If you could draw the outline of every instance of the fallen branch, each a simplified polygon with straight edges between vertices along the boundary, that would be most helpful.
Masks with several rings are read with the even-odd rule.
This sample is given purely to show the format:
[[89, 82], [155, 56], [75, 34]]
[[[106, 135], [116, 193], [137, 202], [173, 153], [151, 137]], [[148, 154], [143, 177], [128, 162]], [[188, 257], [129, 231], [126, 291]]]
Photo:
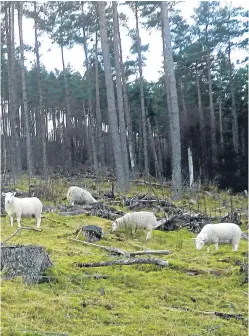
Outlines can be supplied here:
[[130, 256], [150, 254], [166, 255], [173, 253], [171, 251], [167, 250], [150, 250], [148, 251], [139, 251], [129, 252]]
[[76, 266], [81, 267], [99, 267], [106, 266], [121, 265], [125, 265], [144, 264], [152, 264], [160, 266], [167, 267], [169, 266], [168, 261], [161, 260], [157, 259], [123, 259], [125, 260], [120, 260], [106, 261], [91, 263], [74, 263]]
[[242, 314], [236, 314], [226, 313], [215, 311], [200, 311], [192, 310], [188, 308], [181, 308], [183, 309], [177, 308], [165, 307], [164, 309], [172, 311], [181, 312], [189, 312], [201, 314], [206, 315], [216, 316], [222, 318], [227, 319], [234, 318], [238, 320], [245, 320], [245, 316], [244, 318]]
[[171, 251], [167, 250], [154, 250], [142, 251], [138, 251], [130, 252], [126, 251], [116, 248], [108, 247], [96, 244], [83, 241], [76, 239], [70, 239], [70, 240], [82, 243], [86, 245], [89, 245], [100, 248], [109, 252], [112, 254], [115, 254], [127, 256], [143, 255], [152, 254], [167, 255], [172, 253]]
[[21, 227], [20, 227], [10, 236], [3, 241], [1, 242], [1, 246], [2, 245], [12, 238], [19, 232], [22, 230], [26, 229], [27, 230], [32, 230], [40, 232], [42, 231], [39, 229], [38, 229], [31, 227], [27, 227], [23, 226]]
[[92, 246], [100, 248], [109, 252], [112, 254], [116, 254], [120, 255], [129, 256], [129, 252], [124, 251], [120, 249], [109, 247], [104, 246], [88, 242], [82, 241], [83, 240], [73, 239], [74, 238], [70, 239], [70, 240], [82, 243], [83, 244]]

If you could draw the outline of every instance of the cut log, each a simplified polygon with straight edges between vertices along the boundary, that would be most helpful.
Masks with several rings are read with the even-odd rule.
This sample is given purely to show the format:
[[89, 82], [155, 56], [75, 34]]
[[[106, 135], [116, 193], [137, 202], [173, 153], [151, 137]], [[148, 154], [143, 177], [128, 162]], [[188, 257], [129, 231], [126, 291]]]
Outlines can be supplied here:
[[29, 284], [40, 283], [40, 277], [43, 275], [46, 268], [52, 266], [52, 263], [49, 256], [45, 250], [45, 248], [41, 246], [31, 246], [33, 245], [26, 246], [17, 245], [13, 246], [1, 246], [1, 269], [3, 272], [3, 279], [11, 279], [19, 276], [23, 277], [25, 283]]
[[116, 260], [110, 261], [106, 261], [91, 263], [74, 263], [76, 266], [81, 267], [101, 267], [106, 266], [121, 265], [125, 265], [144, 264], [152, 264], [164, 267], [168, 267], [169, 265], [168, 261], [161, 260], [157, 259], [135, 259], [129, 258], [131, 259]]

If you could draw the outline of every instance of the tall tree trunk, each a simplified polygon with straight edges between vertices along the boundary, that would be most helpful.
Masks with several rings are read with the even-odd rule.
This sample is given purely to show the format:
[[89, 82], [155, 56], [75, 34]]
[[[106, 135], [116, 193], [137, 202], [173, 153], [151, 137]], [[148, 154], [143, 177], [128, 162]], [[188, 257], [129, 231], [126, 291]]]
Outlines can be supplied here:
[[[96, 143], [94, 135], [93, 111], [92, 102], [92, 82], [91, 75], [89, 69], [88, 48], [87, 43], [86, 28], [84, 20], [83, 21], [83, 38], [84, 36], [83, 43], [85, 58], [86, 69], [88, 84], [88, 97], [89, 115], [88, 113], [89, 121], [89, 134], [91, 143], [92, 151], [93, 167], [95, 175], [96, 175], [97, 181], [99, 181], [99, 167], [97, 154]], [[84, 9], [82, 4], [82, 12], [84, 15]]]
[[133, 135], [132, 124], [130, 113], [130, 110], [128, 100], [128, 96], [126, 86], [126, 81], [124, 68], [122, 52], [122, 46], [119, 25], [118, 26], [118, 41], [120, 53], [120, 63], [122, 75], [123, 88], [124, 106], [125, 115], [126, 123], [128, 134], [128, 142], [129, 154], [131, 169], [132, 173], [134, 173], [136, 168], [136, 163], [135, 150], [134, 145], [135, 147]]
[[106, 89], [107, 91], [108, 115], [108, 119], [111, 133], [115, 164], [117, 180], [118, 187], [121, 192], [127, 190], [126, 185], [122, 156], [122, 150], [121, 143], [118, 130], [118, 123], [115, 102], [114, 88], [113, 84], [109, 54], [110, 54], [109, 50], [107, 32], [107, 27], [105, 13], [105, 2], [101, 1], [98, 1], [98, 8], [100, 27], [101, 41], [103, 54]]
[[61, 41], [60, 50], [61, 48], [61, 54], [63, 69], [64, 89], [65, 89], [66, 109], [66, 136], [67, 140], [65, 146], [66, 144], [66, 161], [65, 159], [66, 168], [70, 173], [72, 169], [74, 144], [73, 145], [72, 122], [72, 117], [70, 101], [69, 92], [68, 81], [67, 74], [67, 70], [65, 66], [64, 55], [64, 49]]
[[216, 165], [217, 161], [217, 157], [216, 138], [216, 131], [215, 116], [213, 100], [213, 89], [211, 73], [211, 64], [210, 51], [208, 46], [207, 55], [207, 64], [208, 78], [209, 98], [210, 117], [211, 123], [211, 138], [212, 158], [212, 167], [214, 167]]
[[41, 124], [40, 126], [41, 128], [41, 133], [39, 137], [41, 141], [42, 155], [42, 172], [43, 176], [47, 176], [48, 172], [47, 160], [46, 131], [46, 127], [44, 115], [45, 112], [43, 108], [43, 101], [41, 85], [40, 70], [40, 57], [39, 53], [38, 32], [38, 22], [37, 24], [38, 17], [36, 5], [36, 1], [34, 1], [34, 12], [35, 34], [35, 44], [36, 64], [37, 76], [37, 80], [39, 99], [39, 112]]
[[21, 66], [22, 84], [23, 106], [24, 110], [25, 126], [25, 131], [27, 151], [27, 164], [29, 177], [32, 177], [34, 174], [34, 169], [33, 158], [31, 140], [30, 128], [29, 119], [29, 115], [27, 99], [26, 83], [25, 74], [24, 55], [23, 34], [22, 26], [23, 8], [23, 3], [19, 1], [18, 16], [19, 33], [20, 43], [20, 60]]
[[144, 84], [142, 68], [142, 60], [141, 41], [139, 32], [138, 11], [138, 5], [136, 1], [135, 3], [135, 8], [136, 28], [136, 36], [137, 40], [138, 56], [139, 73], [140, 81], [140, 94], [141, 104], [142, 120], [143, 138], [143, 142], [144, 162], [144, 168], [145, 176], [148, 176], [149, 172], [148, 157], [148, 148], [147, 139], [146, 118], [145, 106], [144, 89]]
[[231, 105], [232, 115], [233, 135], [233, 144], [235, 152], [236, 153], [238, 153], [239, 149], [239, 140], [238, 123], [238, 119], [237, 115], [235, 99], [235, 95], [233, 83], [232, 72], [231, 53], [231, 44], [229, 40], [228, 49], [228, 55], [229, 75], [229, 83], [231, 99], [232, 104]]
[[[170, 123], [170, 116], [172, 113], [171, 101], [169, 83], [169, 78], [167, 61], [166, 56], [165, 42], [164, 29], [164, 22], [163, 13], [161, 10], [162, 28], [162, 33], [163, 49], [163, 53], [164, 77], [164, 81], [166, 97], [167, 104], [166, 115], [166, 121], [165, 134], [168, 145], [171, 148], [170, 153], [170, 157], [171, 155], [172, 149], [171, 138], [171, 134], [173, 133], [171, 121]], [[165, 174], [166, 176], [166, 171]]]
[[206, 159], [205, 161], [206, 153], [206, 132], [204, 116], [202, 101], [201, 90], [200, 83], [200, 79], [197, 68], [196, 70], [196, 84], [198, 100], [198, 108], [199, 124], [200, 130], [201, 150], [201, 158], [202, 156], [201, 169], [202, 171], [205, 175], [205, 167]]
[[220, 139], [220, 143], [222, 151], [223, 151], [224, 145], [223, 131], [223, 127], [222, 112], [222, 104], [220, 96], [218, 99], [219, 109], [219, 123]]
[[161, 5], [163, 17], [164, 35], [165, 41], [165, 57], [167, 61], [167, 67], [169, 83], [169, 87], [171, 104], [171, 109], [170, 120], [171, 126], [172, 160], [172, 176], [174, 199], [180, 199], [182, 192], [182, 187], [181, 164], [181, 145], [180, 134], [179, 111], [176, 84], [174, 69], [173, 55], [172, 50], [170, 29], [169, 25], [168, 8], [168, 3], [163, 1]]
[[117, 102], [119, 119], [120, 138], [121, 142], [123, 157], [123, 163], [125, 171], [125, 175], [127, 188], [128, 190], [130, 187], [129, 164], [128, 159], [127, 145], [126, 128], [125, 121], [124, 108], [122, 90], [122, 85], [121, 74], [120, 61], [118, 31], [118, 21], [117, 2], [113, 0], [112, 4], [113, 12], [113, 37], [115, 65], [116, 77]]
[[162, 148], [160, 136], [160, 130], [158, 125], [158, 121], [156, 119], [156, 126], [157, 142], [157, 147], [156, 145], [157, 149], [158, 155], [159, 168], [161, 172], [161, 173], [163, 177], [163, 166], [162, 155], [162, 151], [161, 147]]
[[103, 167], [101, 167], [105, 164], [104, 153], [104, 146], [102, 126], [102, 115], [100, 105], [100, 99], [99, 78], [99, 73], [98, 52], [98, 33], [96, 30], [96, 35], [95, 56], [95, 82], [96, 102], [96, 119], [97, 125], [96, 129], [97, 149], [98, 162], [99, 166], [99, 172], [102, 172], [101, 171]]
[[188, 159], [189, 173], [189, 177], [190, 189], [191, 191], [194, 181], [194, 174], [193, 161], [192, 152], [190, 147], [188, 147]]
[[2, 158], [1, 164], [1, 168], [4, 174], [7, 172], [8, 161], [7, 158], [7, 154], [9, 150], [9, 146], [8, 145], [9, 141], [8, 140], [9, 136], [8, 132], [7, 121], [6, 107], [6, 103], [3, 99], [3, 96], [1, 96], [1, 114], [2, 120], [1, 139], [1, 160]]
[[187, 139], [188, 137], [189, 131], [189, 127], [188, 116], [186, 104], [184, 92], [184, 87], [182, 79], [180, 79], [180, 84], [181, 100], [182, 104], [183, 114], [184, 125], [186, 129]]
[[9, 103], [8, 108], [10, 121], [11, 133], [11, 147], [10, 145], [11, 153], [11, 170], [14, 181], [20, 173], [22, 169], [21, 154], [20, 140], [20, 136], [18, 132], [17, 119], [17, 102], [15, 74], [15, 55], [14, 32], [14, 3], [10, 3], [6, 8], [5, 21], [6, 27], [7, 49], [8, 59], [7, 63], [8, 67], [8, 89]]
[[157, 177], [160, 181], [162, 177], [162, 173], [161, 171], [159, 162], [156, 150], [155, 139], [154, 140], [151, 124], [149, 118], [147, 118], [148, 127], [148, 131], [151, 144], [152, 148], [153, 157], [155, 166], [156, 177]]

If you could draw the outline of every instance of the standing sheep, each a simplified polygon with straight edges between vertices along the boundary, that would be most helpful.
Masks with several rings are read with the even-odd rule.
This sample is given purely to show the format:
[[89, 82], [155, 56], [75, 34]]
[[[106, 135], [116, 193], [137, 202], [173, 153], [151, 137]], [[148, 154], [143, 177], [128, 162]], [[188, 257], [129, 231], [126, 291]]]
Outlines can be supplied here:
[[78, 203], [83, 203], [90, 204], [98, 202], [92, 197], [91, 193], [84, 189], [80, 188], [76, 186], [71, 186], [68, 191], [67, 195], [67, 199], [71, 204], [73, 206], [75, 202]]
[[196, 249], [199, 250], [203, 247], [204, 243], [205, 244], [209, 245], [214, 244], [217, 251], [218, 249], [218, 244], [221, 243], [228, 243], [232, 244], [232, 250], [235, 251], [238, 249], [239, 243], [241, 238], [245, 238], [245, 234], [241, 232], [241, 230], [239, 226], [233, 223], [220, 223], [216, 224], [208, 224], [203, 227], [201, 231], [197, 236], [198, 237], [194, 238], [196, 245]]
[[149, 212], [141, 211], [143, 212], [134, 212], [125, 214], [124, 216], [115, 220], [112, 225], [112, 231], [116, 231], [119, 228], [127, 226], [132, 227], [137, 227], [146, 229], [147, 233], [146, 240], [150, 239], [151, 237], [153, 228], [156, 227], [156, 223], [157, 223], [155, 215], [153, 213]]
[[5, 209], [7, 213], [10, 218], [10, 225], [13, 226], [13, 216], [16, 216], [17, 220], [18, 226], [21, 227], [21, 223], [20, 223], [22, 215], [23, 216], [30, 216], [34, 215], [36, 219], [37, 224], [37, 228], [39, 228], [40, 227], [41, 219], [42, 208], [43, 206], [41, 202], [38, 198], [34, 197], [20, 198], [15, 197], [16, 192], [9, 192], [1, 194], [5, 197]]

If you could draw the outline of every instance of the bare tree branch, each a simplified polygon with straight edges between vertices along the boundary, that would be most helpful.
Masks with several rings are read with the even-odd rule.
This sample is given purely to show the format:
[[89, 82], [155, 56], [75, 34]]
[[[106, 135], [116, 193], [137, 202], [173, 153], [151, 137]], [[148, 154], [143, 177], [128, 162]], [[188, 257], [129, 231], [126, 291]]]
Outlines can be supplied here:
[[21, 226], [23, 227], [19, 227], [16, 231], [3, 241], [1, 242], [1, 246], [2, 245], [12, 238], [17, 235], [18, 231], [19, 233], [20, 231], [25, 229], [26, 230], [32, 230], [40, 232], [42, 231], [40, 229], [32, 228], [34, 227], [29, 227]]

